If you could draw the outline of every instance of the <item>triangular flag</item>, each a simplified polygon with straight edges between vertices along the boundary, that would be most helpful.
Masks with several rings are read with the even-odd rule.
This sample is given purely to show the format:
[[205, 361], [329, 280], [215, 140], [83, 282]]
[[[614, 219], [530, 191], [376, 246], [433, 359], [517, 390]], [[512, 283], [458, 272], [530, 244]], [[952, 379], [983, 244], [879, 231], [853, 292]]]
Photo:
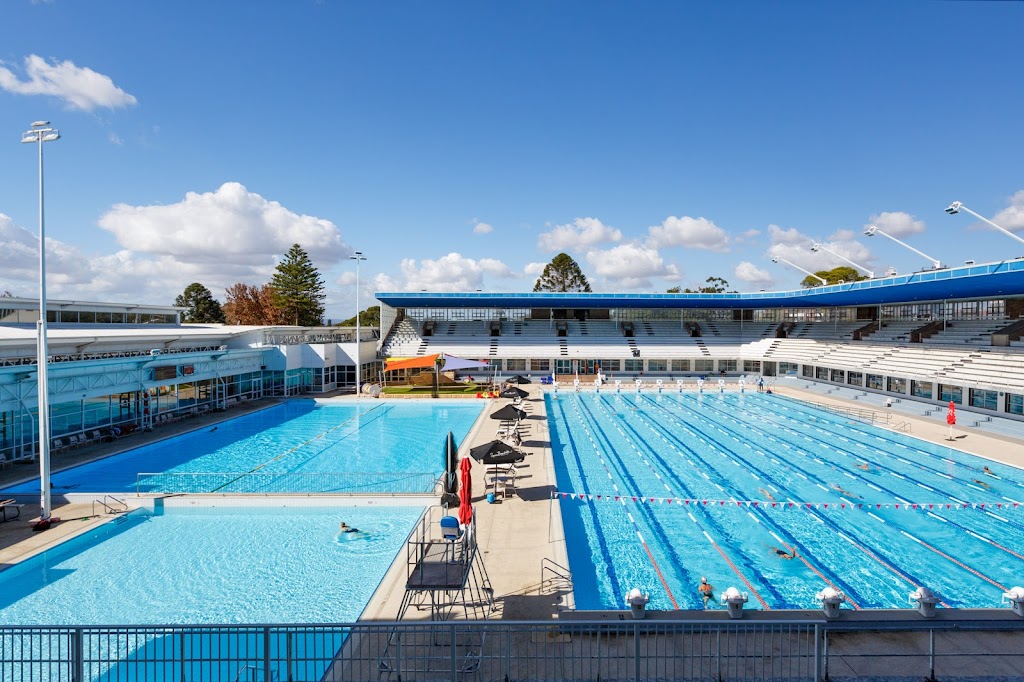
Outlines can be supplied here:
[[567, 493], [562, 493], [562, 498], [565, 499], [569, 496], [568, 495]]

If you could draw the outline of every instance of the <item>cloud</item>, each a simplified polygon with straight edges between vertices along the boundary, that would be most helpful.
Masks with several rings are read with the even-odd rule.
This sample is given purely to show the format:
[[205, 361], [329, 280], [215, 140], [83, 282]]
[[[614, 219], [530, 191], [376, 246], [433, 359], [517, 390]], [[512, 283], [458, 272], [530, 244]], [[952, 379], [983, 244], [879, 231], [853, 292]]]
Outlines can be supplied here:
[[119, 146], [123, 145], [123, 140], [120, 136], [113, 132], [109, 132], [108, 135], [108, 141], [113, 144]]
[[1020, 190], [1013, 195], [1009, 200], [1010, 205], [995, 215], [991, 220], [1005, 229], [1012, 231], [1024, 229], [1024, 190]]
[[869, 223], [864, 226], [866, 228], [873, 224], [886, 233], [894, 237], [898, 237], [925, 232], [925, 221], [916, 220], [912, 215], [901, 211], [896, 212], [883, 212], [870, 216]]
[[28, 80], [21, 80], [9, 69], [0, 64], [0, 88], [14, 94], [54, 96], [65, 101], [71, 108], [88, 111], [98, 108], [114, 109], [137, 104], [136, 98], [117, 87], [109, 77], [85, 67], [79, 67], [69, 60], [50, 63], [45, 59], [33, 54], [25, 58], [25, 71]]
[[593, 218], [576, 218], [572, 224], [558, 225], [549, 232], [541, 233], [538, 237], [538, 247], [544, 252], [554, 252], [583, 251], [603, 243], [618, 242], [623, 238], [620, 230], [604, 225], [600, 220]]
[[295, 243], [303, 247], [318, 267], [333, 264], [351, 255], [352, 251], [343, 241], [337, 227], [329, 220], [294, 213], [275, 201], [270, 201], [235, 182], [227, 182], [214, 192], [200, 193], [189, 192], [182, 201], [170, 205], [136, 206], [117, 204], [99, 219], [100, 227], [112, 233], [124, 248], [134, 252], [172, 256], [184, 263], [208, 264], [229, 262], [249, 267], [274, 263]]
[[544, 262], [532, 262], [525, 265], [523, 271], [526, 276], [538, 277], [542, 274], [544, 269], [549, 264]]
[[479, 221], [474, 219], [473, 224], [474, 222], [473, 231], [476, 234], [488, 234], [494, 231], [493, 226], [487, 223]]
[[403, 259], [400, 264], [401, 278], [397, 279], [386, 276], [380, 276], [376, 279], [378, 290], [401, 291], [417, 291], [423, 289], [430, 291], [447, 292], [472, 291], [483, 288], [485, 275], [500, 278], [513, 278], [518, 277], [508, 266], [496, 259], [468, 259], [455, 251], [436, 260], [424, 259]]
[[678, 268], [672, 264], [666, 264], [656, 249], [633, 241], [604, 250], [591, 250], [586, 255], [586, 259], [598, 277], [611, 287], [620, 288], [639, 288], [650, 289], [652, 285], [651, 278], [678, 278], [680, 274]]
[[724, 230], [705, 218], [694, 218], [686, 216], [679, 218], [671, 216], [664, 220], [660, 226], [649, 227], [649, 235], [648, 242], [653, 248], [670, 247], [681, 247], [722, 252], [728, 251], [729, 238]]
[[754, 264], [747, 261], [743, 261], [736, 266], [734, 273], [736, 278], [748, 284], [760, 287], [765, 287], [774, 284], [774, 278], [768, 271], [757, 268]]

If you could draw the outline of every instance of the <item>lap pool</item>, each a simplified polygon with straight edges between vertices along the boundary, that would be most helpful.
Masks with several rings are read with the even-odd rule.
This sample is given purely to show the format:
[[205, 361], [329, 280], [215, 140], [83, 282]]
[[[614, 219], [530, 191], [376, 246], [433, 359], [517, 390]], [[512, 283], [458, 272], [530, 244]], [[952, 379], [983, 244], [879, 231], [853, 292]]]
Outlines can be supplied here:
[[558, 490], [578, 609], [623, 608], [624, 596], [633, 586], [650, 593], [652, 609], [703, 609], [697, 585], [706, 576], [717, 596], [729, 585], [748, 593], [750, 609], [818, 608], [816, 593], [830, 585], [846, 594], [852, 608], [907, 608], [909, 594], [922, 584], [941, 594], [941, 605], [957, 607], [999, 607], [1002, 593], [1020, 582], [1024, 561], [1024, 471], [848, 419], [781, 396], [752, 393], [616, 394], [546, 395]]
[[[450, 430], [461, 443], [483, 408], [481, 401], [343, 401], [335, 403], [291, 399], [279, 405], [141, 447], [120, 454], [55, 473], [51, 480], [54, 493], [163, 493], [180, 492], [263, 493], [310, 492], [429, 493], [445, 466], [443, 445]], [[38, 478], [0, 490], [4, 495], [38, 493]]]

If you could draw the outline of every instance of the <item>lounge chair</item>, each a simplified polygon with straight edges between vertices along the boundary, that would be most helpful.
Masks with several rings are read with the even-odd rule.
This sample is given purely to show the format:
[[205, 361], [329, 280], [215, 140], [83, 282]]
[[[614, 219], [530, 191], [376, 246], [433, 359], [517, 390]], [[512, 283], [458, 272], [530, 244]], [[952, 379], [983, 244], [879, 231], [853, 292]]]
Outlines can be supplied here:
[[516, 492], [516, 467], [514, 464], [503, 469], [496, 469], [490, 472], [488, 486], [492, 488], [496, 497], [512, 497]]
[[[21, 509], [25, 504], [19, 504], [13, 499], [0, 501], [0, 513], [2, 513], [2, 522], [20, 517]], [[9, 510], [15, 512], [11, 515], [8, 514]]]

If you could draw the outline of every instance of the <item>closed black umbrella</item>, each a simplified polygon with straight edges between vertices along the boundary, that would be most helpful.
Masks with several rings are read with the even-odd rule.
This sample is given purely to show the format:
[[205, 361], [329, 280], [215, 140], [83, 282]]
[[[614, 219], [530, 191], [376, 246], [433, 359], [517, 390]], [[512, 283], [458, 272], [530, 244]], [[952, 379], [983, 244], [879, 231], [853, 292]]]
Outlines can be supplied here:
[[523, 398], [529, 395], [528, 392], [515, 386], [511, 386], [503, 391], [498, 395], [502, 398]]
[[471, 449], [470, 454], [473, 458], [485, 465], [508, 463], [512, 463], [522, 461], [525, 457], [524, 453], [516, 449], [511, 445], [500, 440], [495, 440]]
[[506, 380], [512, 384], [529, 384], [533, 382], [530, 379], [521, 375], [516, 375]]
[[527, 416], [526, 412], [517, 408], [512, 405], [506, 405], [490, 415], [492, 419], [507, 421], [517, 421], [521, 420]]

